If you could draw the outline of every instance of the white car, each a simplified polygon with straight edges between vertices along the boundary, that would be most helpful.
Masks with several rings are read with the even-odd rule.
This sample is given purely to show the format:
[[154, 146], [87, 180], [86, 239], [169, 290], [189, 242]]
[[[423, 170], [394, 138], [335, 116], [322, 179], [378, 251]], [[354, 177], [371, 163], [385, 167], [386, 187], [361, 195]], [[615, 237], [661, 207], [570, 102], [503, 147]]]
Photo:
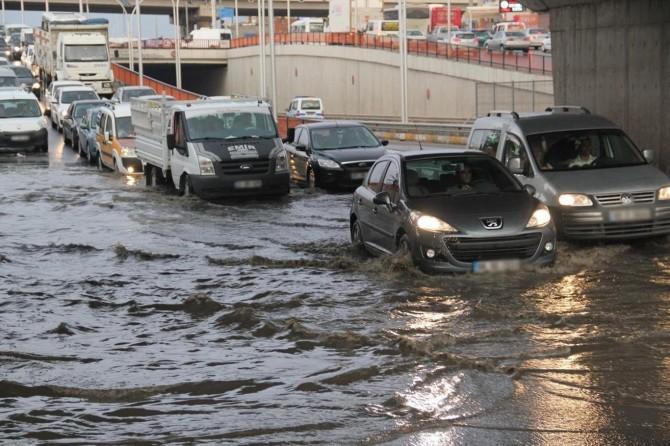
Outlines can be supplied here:
[[421, 30], [417, 29], [408, 29], [406, 32], [407, 39], [410, 40], [426, 40], [426, 36]]
[[459, 31], [457, 32], [453, 32], [450, 37], [449, 40], [450, 45], [455, 46], [474, 48], [479, 48], [479, 40], [477, 36], [472, 32], [463, 32]]
[[538, 28], [530, 28], [526, 29], [525, 33], [528, 38], [530, 43], [530, 47], [536, 50], [542, 49], [543, 42], [548, 35], [548, 31], [544, 29]]
[[33, 94], [20, 90], [2, 90], [0, 94], [0, 152], [15, 152], [28, 150], [46, 152], [48, 151], [48, 143], [47, 120], [42, 114], [38, 100]]
[[64, 116], [67, 112], [69, 105], [73, 102], [81, 100], [99, 100], [100, 98], [93, 88], [85, 86], [67, 86], [59, 89], [57, 98], [55, 103], [51, 110], [52, 123], [55, 124], [59, 132], [62, 132], [62, 124]]
[[297, 118], [320, 119], [324, 119], [323, 103], [321, 98], [316, 97], [298, 96], [292, 100], [286, 112], [287, 117]]
[[[45, 114], [51, 117], [51, 110], [55, 108], [56, 98], [57, 98], [59, 89], [68, 86], [83, 86], [83, 83], [78, 81], [53, 81], [46, 90], [45, 95]], [[56, 127], [53, 116], [52, 119], [52, 126], [55, 130]]]
[[551, 35], [547, 35], [547, 37], [543, 40], [542, 45], [542, 51], [546, 53], [547, 52], [551, 52], [552, 48], [551, 37]]

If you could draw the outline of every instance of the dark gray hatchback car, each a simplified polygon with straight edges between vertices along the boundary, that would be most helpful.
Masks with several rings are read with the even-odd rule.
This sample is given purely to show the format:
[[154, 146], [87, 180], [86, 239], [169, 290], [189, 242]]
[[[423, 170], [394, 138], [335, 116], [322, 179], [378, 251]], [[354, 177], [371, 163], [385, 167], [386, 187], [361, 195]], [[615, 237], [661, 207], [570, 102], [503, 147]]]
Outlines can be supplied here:
[[364, 182], [354, 193], [350, 217], [350, 226], [352, 243], [374, 253], [387, 254], [406, 251], [421, 269], [428, 272], [464, 272], [492, 271], [517, 268], [524, 264], [549, 265], [555, 260], [556, 242], [554, 227], [548, 208], [532, 196], [534, 190], [530, 187], [525, 188], [495, 159], [479, 152], [460, 150], [420, 151], [390, 153], [382, 157], [373, 165]]

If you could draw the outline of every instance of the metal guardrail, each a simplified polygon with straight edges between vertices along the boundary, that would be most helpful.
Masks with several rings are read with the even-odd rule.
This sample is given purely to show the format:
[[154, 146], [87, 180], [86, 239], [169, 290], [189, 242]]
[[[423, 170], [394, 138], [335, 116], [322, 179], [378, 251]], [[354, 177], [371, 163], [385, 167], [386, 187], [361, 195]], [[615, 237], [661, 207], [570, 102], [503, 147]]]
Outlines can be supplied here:
[[[143, 82], [145, 86], [153, 88], [158, 94], [164, 94], [173, 97], [178, 100], [193, 100], [202, 98], [203, 96], [183, 89], [179, 89], [174, 86], [145, 75], [143, 78]], [[131, 70], [118, 64], [112, 63], [112, 68], [115, 80], [117, 82], [127, 85], [135, 86], [139, 84], [139, 73]]]

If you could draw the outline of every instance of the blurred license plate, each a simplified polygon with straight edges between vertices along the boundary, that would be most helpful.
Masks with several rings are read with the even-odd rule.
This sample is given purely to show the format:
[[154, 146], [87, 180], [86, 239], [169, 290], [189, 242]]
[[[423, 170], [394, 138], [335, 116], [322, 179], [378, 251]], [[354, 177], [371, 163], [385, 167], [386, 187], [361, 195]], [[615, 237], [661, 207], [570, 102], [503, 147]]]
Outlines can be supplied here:
[[614, 210], [610, 211], [609, 217], [611, 222], [623, 222], [643, 220], [647, 220], [651, 219], [651, 209], [623, 209], [621, 210]]
[[520, 269], [521, 264], [518, 259], [512, 259], [508, 260], [502, 260], [480, 261], [474, 261], [472, 264], [472, 271], [476, 273], [497, 272], [517, 270]]
[[367, 174], [367, 172], [353, 172], [355, 173], [351, 173], [351, 179], [357, 180], [362, 179], [364, 179]]
[[14, 135], [16, 136], [12, 136], [11, 139], [13, 141], [26, 141], [30, 138], [29, 137], [28, 135]]
[[239, 181], [235, 181], [234, 184], [234, 188], [237, 189], [244, 189], [259, 188], [263, 185], [261, 180], [241, 180]]

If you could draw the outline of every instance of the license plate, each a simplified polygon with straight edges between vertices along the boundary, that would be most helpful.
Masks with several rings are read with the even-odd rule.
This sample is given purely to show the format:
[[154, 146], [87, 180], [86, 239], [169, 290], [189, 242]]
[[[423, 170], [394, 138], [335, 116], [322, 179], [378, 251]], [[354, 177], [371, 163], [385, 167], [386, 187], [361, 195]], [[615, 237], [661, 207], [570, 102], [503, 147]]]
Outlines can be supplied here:
[[609, 216], [611, 222], [624, 222], [644, 220], [648, 220], [652, 217], [650, 209], [623, 209], [619, 210], [614, 210], [610, 211]]
[[520, 269], [521, 265], [520, 261], [517, 259], [501, 260], [479, 261], [474, 261], [472, 264], [472, 271], [475, 273], [491, 273], [496, 272], [511, 271]]
[[13, 141], [25, 141], [29, 140], [29, 136], [25, 135], [14, 135], [16, 136], [12, 136], [11, 139]]
[[367, 172], [353, 172], [355, 173], [351, 173], [351, 179], [357, 180], [362, 179], [364, 179], [367, 174]]
[[241, 180], [239, 181], [235, 181], [234, 184], [234, 188], [237, 189], [246, 189], [259, 188], [263, 185], [261, 180]]

